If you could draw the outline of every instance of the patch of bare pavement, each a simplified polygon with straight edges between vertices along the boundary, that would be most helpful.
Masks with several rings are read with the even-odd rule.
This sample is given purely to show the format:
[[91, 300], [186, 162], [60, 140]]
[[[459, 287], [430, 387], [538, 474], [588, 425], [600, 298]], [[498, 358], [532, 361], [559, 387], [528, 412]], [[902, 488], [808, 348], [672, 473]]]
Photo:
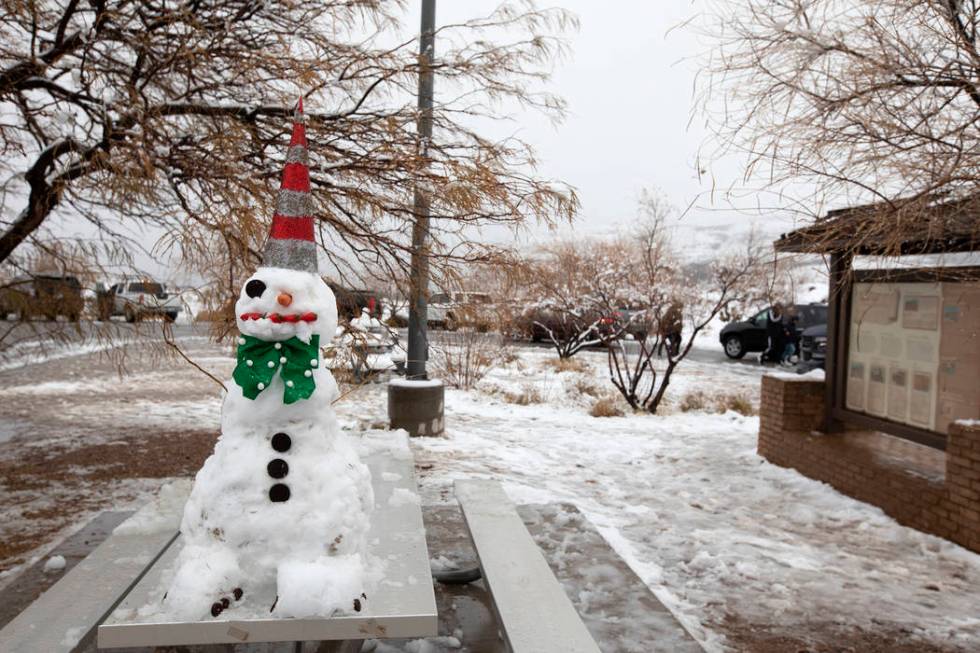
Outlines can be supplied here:
[[897, 624], [880, 624], [875, 630], [831, 622], [815, 617], [810, 623], [770, 624], [749, 623], [736, 615], [730, 613], [723, 622], [713, 625], [725, 634], [727, 644], [732, 650], [742, 653], [968, 653], [971, 649], [953, 644], [945, 645], [923, 639], [917, 636], [913, 629]]
[[[66, 346], [20, 352], [24, 363], [8, 359], [0, 375], [0, 482], [4, 499], [0, 508], [0, 585], [25, 564], [102, 510], [134, 508], [170, 477], [194, 475], [212, 449], [219, 430], [220, 388], [211, 380], [159, 346], [146, 345], [150, 337], [124, 330], [111, 342], [86, 339]], [[181, 327], [175, 333], [185, 352], [200, 364], [226, 377], [232, 366], [228, 348], [211, 344], [204, 329]]]

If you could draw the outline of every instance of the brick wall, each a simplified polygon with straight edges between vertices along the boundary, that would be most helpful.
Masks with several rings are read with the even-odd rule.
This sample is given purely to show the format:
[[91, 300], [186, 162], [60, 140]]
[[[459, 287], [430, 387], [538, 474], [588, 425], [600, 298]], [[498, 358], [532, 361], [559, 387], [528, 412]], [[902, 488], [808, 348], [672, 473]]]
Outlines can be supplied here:
[[766, 375], [762, 381], [758, 453], [772, 463], [792, 468], [811, 478], [826, 482], [844, 494], [875, 505], [902, 524], [949, 539], [980, 553], [980, 425], [951, 424], [946, 453], [876, 432], [858, 431], [830, 434], [818, 433], [823, 417], [824, 383], [820, 381], [787, 379]]
[[947, 449], [946, 484], [949, 497], [948, 502], [944, 507], [956, 529], [950, 538], [968, 548], [980, 553], [980, 424], [975, 423], [971, 426], [960, 424], [951, 424]]

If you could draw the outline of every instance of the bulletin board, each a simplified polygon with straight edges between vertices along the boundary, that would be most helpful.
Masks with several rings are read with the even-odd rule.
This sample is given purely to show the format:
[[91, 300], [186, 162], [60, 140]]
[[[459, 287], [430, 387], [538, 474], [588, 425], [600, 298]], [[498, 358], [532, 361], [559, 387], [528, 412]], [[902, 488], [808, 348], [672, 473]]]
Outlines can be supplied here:
[[935, 432], [947, 434], [949, 424], [956, 419], [980, 419], [980, 283], [950, 282], [867, 282], [853, 284], [851, 295], [844, 400], [846, 409]]

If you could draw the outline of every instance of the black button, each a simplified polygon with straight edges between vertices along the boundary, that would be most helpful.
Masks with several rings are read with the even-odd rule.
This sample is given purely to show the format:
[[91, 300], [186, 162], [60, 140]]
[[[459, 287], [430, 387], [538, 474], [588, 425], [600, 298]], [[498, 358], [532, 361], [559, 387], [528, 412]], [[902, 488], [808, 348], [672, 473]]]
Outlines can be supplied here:
[[278, 452], [287, 452], [291, 447], [291, 438], [285, 433], [280, 432], [274, 435], [271, 442], [273, 449]]
[[264, 292], [266, 288], [266, 284], [260, 280], [254, 279], [246, 283], [245, 289], [246, 295], [251, 298], [256, 298], [261, 296]]
[[267, 466], [267, 472], [272, 478], [279, 479], [285, 477], [288, 473], [288, 465], [285, 460], [276, 458], [269, 462]]
[[269, 497], [272, 502], [286, 502], [290, 497], [290, 491], [288, 486], [284, 484], [279, 483], [272, 486], [269, 491]]

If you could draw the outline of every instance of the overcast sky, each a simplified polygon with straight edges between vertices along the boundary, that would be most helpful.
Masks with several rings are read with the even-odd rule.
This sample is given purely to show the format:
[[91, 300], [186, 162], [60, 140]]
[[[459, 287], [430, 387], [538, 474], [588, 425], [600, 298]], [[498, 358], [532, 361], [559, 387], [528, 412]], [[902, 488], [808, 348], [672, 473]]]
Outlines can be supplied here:
[[[748, 230], [752, 217], [733, 211], [723, 198], [711, 198], [712, 179], [719, 188], [739, 181], [742, 161], [733, 156], [706, 169], [700, 180], [696, 168], [698, 153], [706, 138], [702, 120], [691, 112], [695, 104], [695, 76], [706, 45], [690, 27], [681, 27], [702, 5], [685, 0], [564, 0], [554, 3], [578, 15], [580, 30], [566, 34], [571, 46], [571, 57], [556, 67], [550, 88], [568, 101], [569, 117], [557, 127], [541, 116], [525, 113], [519, 125], [508, 126], [537, 149], [542, 177], [559, 179], [577, 187], [582, 203], [581, 215], [574, 228], [576, 233], [601, 234], [624, 228], [636, 213], [636, 202], [642, 187], [659, 187], [679, 209], [697, 205], [682, 218], [680, 238], [689, 238], [705, 225], [731, 225], [733, 231]], [[499, 4], [494, 0], [437, 0], [436, 24], [454, 23], [488, 14]], [[421, 0], [410, 1], [402, 27], [407, 32], [419, 29]], [[788, 230], [792, 223], [768, 217], [760, 226], [768, 233]], [[551, 237], [544, 229], [533, 232], [539, 240]], [[437, 102], [440, 82], [436, 78]]]
[[[637, 200], [643, 187], [661, 189], [685, 217], [675, 219], [675, 242], [694, 257], [740, 241], [754, 223], [768, 236], [790, 230], [793, 223], [768, 216], [763, 222], [732, 209], [720, 195], [710, 198], [711, 187], [725, 188], [740, 180], [742, 161], [735, 156], [713, 164], [702, 162], [704, 173], [699, 177], [696, 166], [698, 153], [707, 140], [701, 117], [691, 113], [695, 103], [695, 78], [708, 44], [701, 41], [692, 27], [682, 27], [704, 4], [685, 0], [561, 0], [557, 4], [578, 16], [580, 29], [566, 33], [570, 51], [568, 59], [557, 63], [548, 88], [568, 102], [568, 118], [558, 126], [539, 114], [524, 111], [513, 123], [497, 120], [480, 125], [480, 130], [498, 138], [516, 134], [534, 147], [540, 161], [539, 177], [564, 181], [577, 189], [583, 206], [574, 227], [575, 235], [603, 235], [625, 230], [636, 215]], [[437, 26], [490, 15], [500, 0], [437, 0]], [[419, 31], [421, 0], [409, 0], [402, 23], [402, 41], [412, 38]], [[148, 271], [169, 280], [184, 281], [179, 271], [137, 258]], [[556, 235], [539, 226], [519, 241], [525, 245], [552, 239]], [[510, 231], [489, 228], [478, 237], [497, 242], [514, 241]], [[437, 76], [435, 86], [438, 103], [440, 84]]]

